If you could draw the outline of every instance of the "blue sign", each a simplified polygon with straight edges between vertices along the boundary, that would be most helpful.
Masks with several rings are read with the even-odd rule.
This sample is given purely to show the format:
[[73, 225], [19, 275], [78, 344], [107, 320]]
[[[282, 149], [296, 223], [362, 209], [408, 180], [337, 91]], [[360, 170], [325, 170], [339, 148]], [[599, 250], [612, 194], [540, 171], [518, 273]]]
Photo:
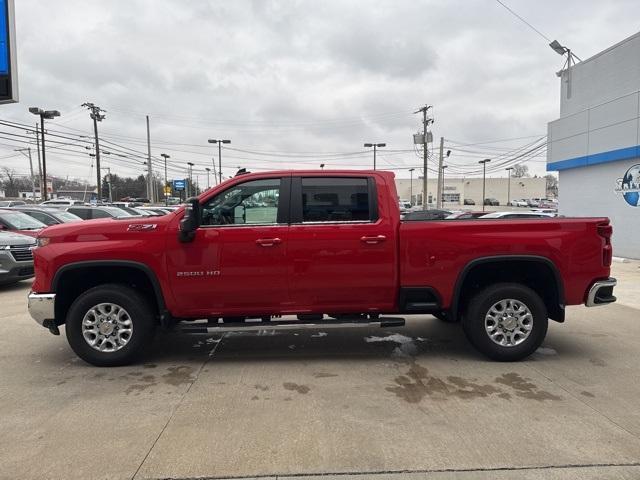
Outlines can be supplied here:
[[0, 75], [9, 75], [9, 48], [8, 33], [9, 29], [7, 4], [6, 0], [0, 0]]
[[173, 189], [176, 191], [184, 191], [185, 189], [186, 183], [184, 179], [179, 179], [181, 180], [173, 180]]

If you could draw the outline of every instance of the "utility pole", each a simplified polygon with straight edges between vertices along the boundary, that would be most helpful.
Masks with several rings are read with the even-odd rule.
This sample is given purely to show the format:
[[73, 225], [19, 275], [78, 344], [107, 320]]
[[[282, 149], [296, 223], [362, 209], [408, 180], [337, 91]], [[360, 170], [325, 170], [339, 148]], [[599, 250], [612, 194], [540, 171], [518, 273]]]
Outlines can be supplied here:
[[102, 185], [100, 161], [100, 155], [99, 140], [97, 122], [101, 121], [106, 117], [102, 112], [107, 112], [91, 102], [84, 102], [81, 106], [86, 108], [91, 112], [90, 117], [93, 121], [94, 128], [96, 165], [97, 185], [97, 202], [101, 202], [102, 198]]
[[150, 134], [149, 120], [149, 116], [146, 115], [147, 142], [148, 152], [147, 170], [148, 180], [148, 197], [152, 204], [155, 202], [154, 196], [153, 183], [153, 175], [151, 155]]
[[210, 177], [209, 177], [211, 169], [209, 167], [205, 167], [205, 169], [207, 173], [207, 189], [211, 188], [210, 187]]
[[486, 173], [486, 163], [490, 162], [492, 160], [488, 159], [485, 159], [478, 162], [479, 163], [483, 165], [483, 185], [482, 206], [482, 210], [484, 213], [485, 209], [485, 193]]
[[513, 167], [509, 167], [505, 169], [508, 173], [508, 189], [507, 202], [507, 206], [509, 206], [510, 202], [510, 186], [511, 174], [511, 170], [513, 170]]
[[412, 194], [413, 188], [413, 172], [415, 169], [416, 168], [411, 168], [409, 169], [410, 175], [410, 202], [413, 207], [413, 192]]
[[[19, 152], [28, 157], [29, 161], [31, 179], [32, 183], [32, 198], [35, 203], [36, 199], [36, 196], [35, 179], [32, 161], [31, 151], [30, 147], [19, 149], [15, 149], [15, 151]], [[24, 153], [25, 149], [28, 153], [28, 155]]]
[[441, 206], [444, 207], [445, 183], [445, 169], [448, 168], [448, 165], [442, 165], [441, 169], [442, 175], [442, 197]]
[[165, 200], [165, 206], [168, 206], [168, 197], [166, 191], [168, 187], [167, 165], [167, 159], [171, 157], [167, 154], [163, 153], [160, 156], [164, 158], [164, 187], [163, 192]]
[[190, 162], [187, 163], [188, 167], [188, 179], [187, 198], [193, 194], [192, 179], [192, 169], [194, 165], [194, 163]]
[[433, 106], [426, 105], [413, 113], [422, 113], [423, 117], [423, 165], [424, 172], [423, 179], [423, 210], [428, 210], [428, 152], [427, 148], [428, 140], [428, 124], [434, 122], [434, 118], [428, 118], [427, 112]]
[[440, 138], [439, 159], [438, 169], [437, 190], [437, 199], [436, 206], [439, 210], [442, 206], [442, 195], [441, 178], [444, 155], [444, 138], [442, 137]]

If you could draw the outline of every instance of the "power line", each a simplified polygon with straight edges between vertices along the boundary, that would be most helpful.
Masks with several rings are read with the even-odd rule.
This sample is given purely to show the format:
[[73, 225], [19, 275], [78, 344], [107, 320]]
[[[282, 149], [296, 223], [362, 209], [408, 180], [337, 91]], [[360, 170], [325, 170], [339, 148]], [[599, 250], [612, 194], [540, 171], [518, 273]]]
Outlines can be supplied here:
[[528, 26], [539, 35], [549, 43], [553, 42], [550, 38], [545, 35], [539, 30], [526, 20], [514, 11], [504, 3], [500, 0], [496, 0], [496, 2], [500, 4], [502, 6], [512, 14]]

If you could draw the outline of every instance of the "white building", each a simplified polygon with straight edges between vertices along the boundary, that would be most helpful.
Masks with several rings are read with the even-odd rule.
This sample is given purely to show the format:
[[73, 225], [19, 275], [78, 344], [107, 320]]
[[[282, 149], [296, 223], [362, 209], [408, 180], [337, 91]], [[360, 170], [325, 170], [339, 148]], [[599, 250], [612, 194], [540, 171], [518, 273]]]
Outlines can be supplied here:
[[598, 54], [563, 71], [561, 77], [560, 118], [548, 124], [547, 171], [559, 171], [559, 213], [568, 216], [609, 216], [614, 228], [613, 243], [615, 255], [640, 259], [640, 32]]
[[[507, 205], [508, 200], [519, 199], [546, 198], [546, 180], [542, 178], [511, 178], [510, 181], [506, 178], [486, 178], [485, 191], [485, 198], [496, 198], [501, 205]], [[444, 206], [450, 208], [463, 206], [465, 199], [473, 201], [475, 205], [479, 206], [483, 204], [482, 196], [483, 178], [445, 178], [443, 193]], [[423, 178], [413, 179], [413, 186], [410, 179], [395, 179], [396, 187], [401, 200], [411, 200], [414, 205], [422, 205]], [[437, 197], [437, 179], [428, 178], [428, 196], [430, 204], [435, 204]]]

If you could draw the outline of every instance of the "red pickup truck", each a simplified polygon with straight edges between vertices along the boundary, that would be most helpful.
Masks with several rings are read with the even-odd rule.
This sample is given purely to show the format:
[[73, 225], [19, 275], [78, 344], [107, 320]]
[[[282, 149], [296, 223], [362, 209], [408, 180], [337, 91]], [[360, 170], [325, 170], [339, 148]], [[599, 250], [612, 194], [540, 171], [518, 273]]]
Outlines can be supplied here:
[[[494, 360], [520, 360], [538, 349], [546, 334], [548, 318], [562, 323], [566, 305], [603, 305], [614, 301], [615, 279], [610, 278], [612, 229], [607, 218], [496, 219], [401, 221], [393, 173], [381, 171], [281, 171], [237, 176], [189, 201], [187, 206], [163, 217], [104, 219], [48, 227], [38, 237], [34, 253], [35, 279], [28, 301], [31, 317], [57, 335], [63, 323], [70, 346], [84, 361], [104, 367], [130, 363], [152, 339], [155, 328], [179, 325], [186, 331], [200, 332], [260, 328], [297, 328], [309, 326], [403, 325], [404, 319], [385, 315], [432, 314], [444, 321], [461, 321], [466, 336], [477, 349]], [[296, 314], [297, 320], [282, 317]]]

